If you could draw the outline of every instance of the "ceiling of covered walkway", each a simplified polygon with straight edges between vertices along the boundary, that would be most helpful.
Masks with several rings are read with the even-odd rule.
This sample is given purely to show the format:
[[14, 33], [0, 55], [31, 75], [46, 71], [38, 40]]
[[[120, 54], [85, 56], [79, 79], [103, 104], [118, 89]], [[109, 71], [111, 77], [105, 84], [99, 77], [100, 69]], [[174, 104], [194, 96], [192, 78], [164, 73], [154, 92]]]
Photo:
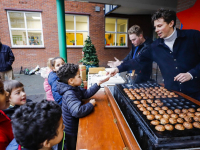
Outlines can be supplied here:
[[138, 14], [150, 14], [154, 13], [157, 9], [162, 8], [170, 9], [175, 10], [176, 10], [177, 2], [177, 0], [87, 0], [89, 1], [83, 0], [64, 0], [67, 1], [72, 1], [87, 2], [100, 3], [113, 5], [117, 5], [121, 6], [112, 12], [112, 13], [125, 14], [131, 15]]

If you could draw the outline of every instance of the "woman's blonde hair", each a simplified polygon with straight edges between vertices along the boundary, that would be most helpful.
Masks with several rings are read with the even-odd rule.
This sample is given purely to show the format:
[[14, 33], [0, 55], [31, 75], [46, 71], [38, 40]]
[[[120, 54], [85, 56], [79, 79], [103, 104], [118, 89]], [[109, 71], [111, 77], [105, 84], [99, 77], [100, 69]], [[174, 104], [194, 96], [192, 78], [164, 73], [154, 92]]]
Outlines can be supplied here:
[[48, 66], [51, 70], [52, 66], [51, 60], [55, 59], [53, 58], [49, 58], [47, 62], [47, 68]]

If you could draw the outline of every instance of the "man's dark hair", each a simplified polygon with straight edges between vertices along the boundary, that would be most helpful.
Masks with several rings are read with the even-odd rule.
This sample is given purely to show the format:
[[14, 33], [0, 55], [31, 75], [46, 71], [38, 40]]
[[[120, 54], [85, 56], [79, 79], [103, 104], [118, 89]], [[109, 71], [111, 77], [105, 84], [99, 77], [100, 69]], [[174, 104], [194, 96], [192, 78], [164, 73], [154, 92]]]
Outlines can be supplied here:
[[24, 85], [20, 82], [16, 80], [7, 80], [5, 81], [4, 82], [4, 89], [8, 92], [9, 92], [10, 95], [12, 91], [12, 90], [17, 88], [24, 87]]
[[60, 106], [55, 102], [53, 101], [42, 100], [42, 101], [37, 103], [35, 102], [26, 103], [26, 104], [19, 107], [15, 112], [12, 117], [12, 127], [14, 135], [18, 144], [19, 144], [25, 148], [32, 150], [38, 149], [42, 148], [42, 143], [46, 140], [50, 140], [57, 136], [57, 132], [59, 125], [59, 123], [62, 113]]
[[57, 75], [61, 81], [61, 82], [68, 83], [68, 81], [70, 78], [74, 78], [76, 75], [78, 71], [79, 67], [80, 66], [73, 64], [67, 63], [65, 64], [59, 68], [58, 72], [57, 70]]
[[161, 8], [162, 9], [157, 10], [152, 16], [152, 23], [154, 23], [154, 21], [160, 19], [158, 18], [163, 18], [166, 23], [167, 21], [168, 25], [173, 19], [174, 23], [173, 27], [175, 27], [176, 23], [176, 12], [172, 10], [169, 10]]

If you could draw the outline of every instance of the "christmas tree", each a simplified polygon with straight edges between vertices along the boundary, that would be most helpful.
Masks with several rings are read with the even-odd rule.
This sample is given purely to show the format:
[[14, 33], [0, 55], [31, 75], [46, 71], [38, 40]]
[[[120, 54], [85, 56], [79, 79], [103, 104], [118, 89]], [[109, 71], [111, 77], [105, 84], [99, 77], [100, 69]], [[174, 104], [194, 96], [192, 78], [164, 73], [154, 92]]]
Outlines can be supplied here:
[[83, 58], [79, 61], [83, 63], [83, 65], [90, 66], [94, 66], [98, 67], [99, 65], [99, 61], [97, 56], [95, 47], [94, 46], [91, 41], [90, 37], [88, 35], [88, 37], [85, 41], [85, 46], [84, 44], [82, 55], [83, 53]]

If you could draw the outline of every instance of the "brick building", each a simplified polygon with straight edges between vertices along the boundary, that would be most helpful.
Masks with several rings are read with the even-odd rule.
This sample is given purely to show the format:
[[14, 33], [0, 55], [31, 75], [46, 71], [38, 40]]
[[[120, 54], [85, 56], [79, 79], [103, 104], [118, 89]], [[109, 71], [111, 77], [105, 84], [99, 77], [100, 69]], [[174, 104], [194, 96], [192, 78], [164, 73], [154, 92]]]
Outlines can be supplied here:
[[[1, 18], [0, 19], [0, 35], [2, 43], [10, 46], [14, 54], [16, 59], [13, 65], [14, 71], [15, 73], [19, 73], [20, 67], [32, 69], [38, 65], [42, 67], [46, 66], [47, 58], [59, 56], [58, 33], [56, 0], [11, 0], [13, 1], [2, 0], [0, 7]], [[128, 39], [127, 33], [127, 29], [133, 25], [136, 24], [140, 25], [144, 31], [144, 35], [153, 38], [153, 27], [151, 23], [151, 15], [137, 15], [111, 14], [105, 16], [104, 9], [105, 5], [94, 3], [69, 1], [65, 1], [65, 11], [67, 46], [67, 58], [68, 62], [77, 64], [82, 56], [82, 49], [85, 38], [89, 35], [96, 49], [98, 57], [100, 61], [100, 66], [105, 66], [106, 68], [107, 61], [111, 60], [115, 57], [122, 59], [127, 55], [131, 48], [131, 43]], [[193, 6], [196, 0], [185, 1], [178, 0], [177, 12]]]
[[[39, 65], [42, 67], [46, 66], [47, 59], [51, 57], [59, 56], [58, 35], [56, 1], [23, 0], [21, 1], [17, 0], [9, 1], [3, 0], [0, 6], [1, 19], [0, 26], [1, 27], [0, 34], [1, 39], [2, 43], [10, 46], [14, 54], [16, 59], [13, 65], [13, 67], [16, 74], [20, 71], [20, 67], [32, 69], [37, 65]], [[86, 35], [89, 35], [97, 51], [98, 57], [100, 61], [100, 66], [106, 66], [107, 60], [113, 60], [113, 57], [116, 57], [120, 59], [123, 59], [131, 49], [131, 44], [126, 37], [127, 44], [115, 47], [109, 46], [105, 47], [105, 18], [103, 9], [105, 4], [99, 4], [83, 2], [73, 2], [65, 1], [65, 9], [66, 15], [72, 16], [76, 16], [78, 21], [78, 16], [83, 16], [88, 17], [88, 29], [86, 29]], [[110, 15], [108, 17], [123, 18], [127, 19], [127, 25], [126, 29], [135, 24], [140, 24], [144, 26], [145, 35], [152, 36], [152, 29], [150, 21], [150, 15], [138, 15], [134, 16], [126, 15], [115, 15], [114, 16]], [[74, 63], [78, 63], [82, 56], [82, 45], [81, 47], [76, 39], [76, 45], [74, 46], [68, 38], [67, 56], [68, 62]], [[100, 6], [100, 11], [95, 11], [96, 6]], [[74, 34], [70, 29], [67, 36]], [[23, 16], [20, 18], [14, 15], [17, 14]], [[39, 20], [38, 23], [34, 20], [35, 18]], [[67, 21], [66, 24], [66, 30], [70, 28], [67, 27]], [[28, 17], [32, 19], [28, 21]], [[79, 36], [77, 32], [75, 36]], [[34, 17], [34, 15], [39, 17], [40, 18]], [[81, 18], [84, 20], [84, 17]], [[85, 31], [81, 32], [84, 33]]]

